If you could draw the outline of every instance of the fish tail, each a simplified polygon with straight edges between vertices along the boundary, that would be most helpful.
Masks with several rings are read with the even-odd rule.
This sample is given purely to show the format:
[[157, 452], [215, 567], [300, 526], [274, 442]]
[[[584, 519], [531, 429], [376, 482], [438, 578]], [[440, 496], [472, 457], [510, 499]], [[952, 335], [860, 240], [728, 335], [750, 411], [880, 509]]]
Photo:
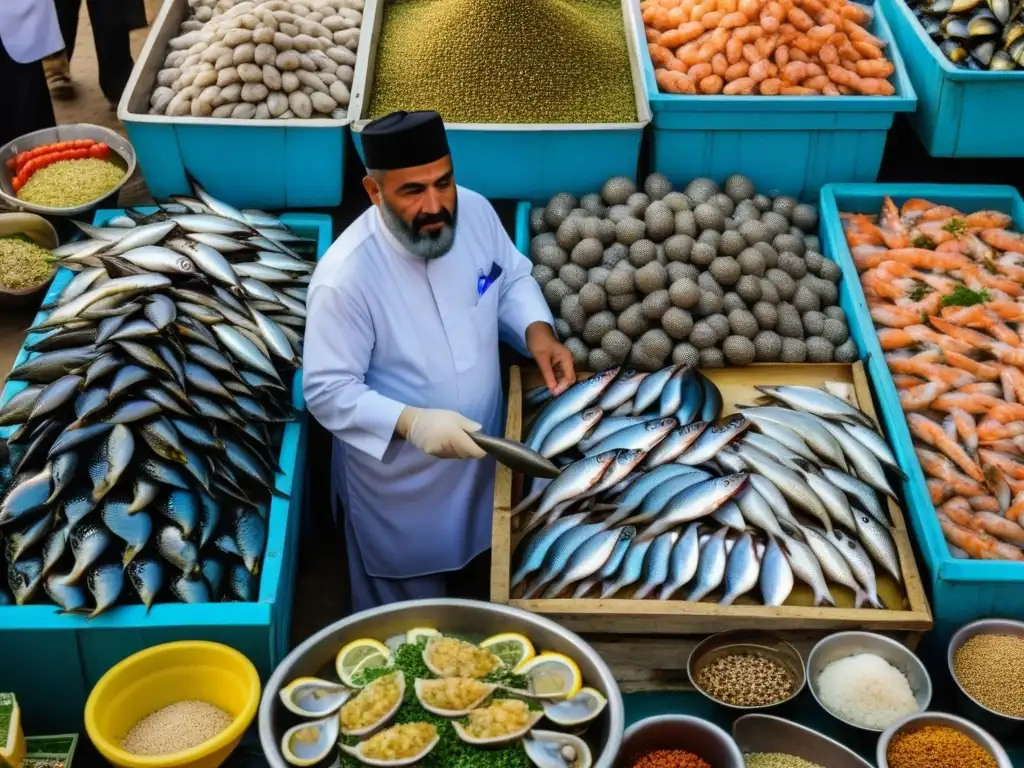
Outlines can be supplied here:
[[834, 598], [827, 587], [822, 587], [822, 591], [816, 591], [815, 596], [815, 605], [818, 606], [826, 603], [832, 606], [836, 605]]
[[670, 599], [672, 595], [678, 588], [677, 586], [670, 584], [666, 584], [662, 586], [657, 599], [662, 600], [666, 600]]
[[719, 605], [728, 606], [733, 604], [737, 596], [732, 594], [727, 594], [719, 601]]
[[600, 595], [600, 599], [605, 599], [613, 595], [621, 586], [617, 583], [607, 583], [607, 582], [602, 585], [602, 590]]
[[647, 597], [653, 589], [654, 585], [644, 584], [635, 591], [631, 599], [641, 600]]
[[279, 490], [275, 487], [275, 488], [271, 489], [271, 493], [276, 497], [286, 500], [291, 500], [291, 495]]
[[92, 609], [86, 606], [69, 609], [63, 609], [56, 611], [57, 615], [83, 615], [91, 613]]
[[539, 578], [538, 578], [525, 591], [521, 599], [526, 600], [531, 599], [537, 595], [545, 585], [547, 582]]

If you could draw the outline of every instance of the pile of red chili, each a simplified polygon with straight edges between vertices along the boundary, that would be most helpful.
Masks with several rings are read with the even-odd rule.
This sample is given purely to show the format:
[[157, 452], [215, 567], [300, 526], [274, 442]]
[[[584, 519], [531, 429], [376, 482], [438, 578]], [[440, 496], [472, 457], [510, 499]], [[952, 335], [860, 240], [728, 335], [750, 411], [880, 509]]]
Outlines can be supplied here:
[[79, 139], [41, 146], [21, 153], [7, 161], [7, 165], [15, 174], [12, 180], [12, 186], [15, 192], [21, 189], [33, 174], [40, 169], [61, 161], [90, 158], [107, 159], [111, 151], [107, 144], [90, 139]]
[[707, 762], [694, 753], [685, 750], [675, 749], [663, 749], [653, 751], [646, 754], [633, 763], [631, 768], [712, 768]]

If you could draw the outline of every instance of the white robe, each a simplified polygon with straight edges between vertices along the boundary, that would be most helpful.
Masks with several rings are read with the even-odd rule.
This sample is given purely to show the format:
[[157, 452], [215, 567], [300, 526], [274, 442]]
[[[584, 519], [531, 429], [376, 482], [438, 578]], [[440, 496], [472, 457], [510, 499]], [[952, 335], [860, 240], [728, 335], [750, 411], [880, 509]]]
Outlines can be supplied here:
[[[531, 275], [531, 264], [513, 245], [488, 200], [459, 186], [456, 236], [452, 249], [441, 258], [426, 260], [408, 252], [386, 228], [375, 206], [367, 210], [330, 247], [317, 266], [308, 293], [304, 361], [304, 393], [310, 413], [344, 445], [341, 460], [334, 462], [335, 482], [354, 531], [367, 574], [374, 577], [408, 578], [458, 569], [490, 546], [495, 464], [492, 460], [439, 460], [392, 435], [404, 405], [453, 410], [482, 424], [486, 434], [502, 434], [504, 413], [498, 353], [499, 335], [525, 352], [524, 330], [535, 321], [554, 322], [538, 285]], [[479, 297], [477, 278], [490, 273], [493, 262], [504, 270], [498, 280]]]
[[0, 0], [0, 40], [9, 55], [15, 62], [25, 64], [37, 61], [64, 48], [64, 42], [61, 36], [54, 0]]

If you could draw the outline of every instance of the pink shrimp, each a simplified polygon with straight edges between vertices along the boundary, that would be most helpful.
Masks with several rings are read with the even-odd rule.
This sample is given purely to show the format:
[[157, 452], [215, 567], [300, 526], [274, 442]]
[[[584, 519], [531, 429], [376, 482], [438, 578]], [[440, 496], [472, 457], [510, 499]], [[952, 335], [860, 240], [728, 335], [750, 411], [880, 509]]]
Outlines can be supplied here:
[[864, 270], [874, 266], [879, 262], [879, 258], [889, 251], [882, 245], [878, 245], [867, 243], [857, 243], [852, 239], [848, 241], [853, 259], [854, 263], [858, 270]]
[[1024, 252], [1024, 235], [1008, 231], [1002, 228], [991, 228], [981, 230], [979, 235], [984, 242], [1001, 251]]
[[921, 217], [922, 221], [946, 221], [950, 218], [960, 216], [960, 212], [956, 209], [950, 206], [944, 205], [936, 205], [923, 213]]
[[953, 409], [948, 412], [955, 427], [956, 432], [959, 439], [969, 454], [976, 455], [979, 439], [977, 429], [977, 423], [973, 415], [961, 409]]
[[1005, 402], [990, 410], [988, 414], [988, 418], [1003, 423], [1024, 420], [1024, 405], [1014, 402]]
[[[996, 498], [992, 496], [978, 496], [972, 497], [967, 500], [971, 507], [976, 512], [985, 512], [997, 514], [1001, 513], [1000, 505]], [[1021, 532], [1024, 533], [1024, 528], [1020, 528]]]
[[992, 324], [993, 320], [982, 304], [965, 307], [953, 306], [943, 308], [941, 314], [943, 318], [956, 325], [977, 328], [985, 328]]
[[978, 559], [1024, 561], [1024, 554], [1020, 549], [1002, 542], [982, 532], [977, 532], [956, 524], [946, 515], [939, 513], [938, 518], [947, 542], [961, 549], [973, 558]]
[[890, 197], [886, 196], [883, 201], [882, 209], [880, 214], [879, 227], [885, 244], [890, 248], [907, 248], [911, 242], [911, 238], [906, 226], [900, 218], [900, 212]]
[[949, 483], [938, 478], [928, 477], [926, 481], [930, 499], [933, 505], [937, 506], [953, 496], [955, 492]]
[[923, 411], [928, 409], [937, 397], [949, 391], [949, 385], [939, 382], [929, 382], [907, 389], [899, 389], [898, 394], [901, 405], [905, 412]]
[[969, 329], [961, 327], [949, 322], [940, 316], [929, 316], [929, 321], [935, 329], [974, 348], [988, 349], [994, 342], [990, 337], [982, 333]]
[[980, 483], [966, 476], [945, 456], [918, 446], [915, 451], [924, 472], [928, 475], [947, 483], [955, 494], [966, 497], [986, 494], [986, 488]]
[[947, 335], [938, 333], [927, 325], [913, 325], [904, 329], [909, 336], [919, 343], [933, 344], [944, 350], [949, 350], [963, 354], [967, 354], [973, 351], [974, 346]]
[[857, 264], [859, 270], [874, 267], [886, 260], [894, 260], [921, 269], [928, 269], [936, 271], [951, 271], [971, 263], [964, 255], [955, 253], [946, 253], [920, 248], [907, 247], [899, 249], [883, 250], [877, 250], [864, 256]]
[[[993, 419], [985, 418], [978, 425], [979, 443], [986, 444], [996, 441], [1008, 439], [1013, 439], [1024, 435], [1024, 422], [1011, 422], [1003, 423]], [[986, 409], [982, 413], [986, 413], [991, 409]]]
[[876, 303], [872, 305], [869, 303], [871, 318], [877, 323], [883, 326], [897, 328], [904, 328], [908, 326], [921, 323], [923, 313], [891, 304]]
[[917, 376], [906, 374], [892, 374], [892, 378], [895, 385], [898, 390], [910, 389], [910, 388], [927, 383], [925, 380]]
[[1021, 514], [1024, 513], [1024, 491], [1023, 491], [1016, 494], [1007, 510], [1005, 511], [1004, 516], [1010, 521], [1019, 523]]
[[1017, 322], [1024, 321], [1024, 306], [1014, 301], [990, 301], [985, 304], [985, 308], [993, 313], [1005, 322]]
[[963, 229], [956, 223], [963, 221], [956, 216], [945, 219], [939, 219], [919, 222], [911, 232], [914, 237], [925, 237], [937, 246], [957, 238], [957, 232]]
[[930, 210], [937, 206], [933, 203], [923, 198], [910, 198], [900, 207], [900, 216], [906, 223], [910, 224], [923, 216]]
[[878, 330], [877, 337], [884, 351], [889, 351], [906, 348], [913, 346], [916, 342], [905, 329], [893, 328], [883, 328]]
[[978, 454], [981, 462], [984, 467], [989, 467], [997, 469], [1006, 475], [1018, 480], [1024, 480], [1024, 464], [1020, 463], [1016, 457], [1012, 455], [999, 452], [984, 448], [979, 448]]
[[990, 210], [983, 210], [969, 214], [965, 217], [965, 221], [968, 227], [976, 229], [980, 228], [985, 229], [995, 228], [996, 229], [1004, 229], [1010, 227], [1014, 221], [1010, 215], [998, 211]]
[[972, 290], [979, 292], [983, 289], [992, 289], [1000, 291], [1009, 296], [1016, 297], [1021, 295], [1024, 291], [1020, 284], [1009, 278], [992, 274], [972, 264], [961, 266], [958, 270], [960, 276], [966, 286]]
[[986, 511], [972, 512], [971, 506], [964, 499], [955, 499], [942, 505], [940, 511], [959, 525], [982, 534], [986, 534], [1012, 544], [1024, 544], [1024, 529], [1019, 525], [996, 514]]
[[1002, 386], [1003, 394], [1004, 399], [1008, 402], [1016, 402], [1024, 403], [1024, 374], [1018, 368], [1011, 366], [1002, 366], [1000, 374], [1000, 382]]
[[976, 378], [985, 381], [995, 381], [999, 379], [1000, 375], [1000, 369], [996, 366], [989, 364], [976, 361], [966, 356], [950, 350], [945, 350], [944, 355], [946, 360], [950, 365], [970, 374]]
[[1000, 386], [992, 382], [982, 382], [984, 381], [966, 385], [958, 390], [959, 393], [968, 394], [980, 394], [989, 396], [997, 399], [1001, 394], [1001, 390]]
[[1004, 402], [1000, 398], [978, 393], [951, 392], [937, 398], [931, 405], [934, 410], [945, 412], [955, 409], [960, 409], [973, 414], [985, 414], [992, 408]]
[[920, 376], [930, 381], [940, 381], [949, 388], [957, 388], [976, 381], [976, 377], [965, 371], [941, 364], [928, 362], [921, 356], [927, 353], [921, 353], [913, 357], [898, 357], [892, 354], [886, 355], [886, 360], [891, 372], [898, 373], [905, 373]]
[[1001, 362], [1018, 367], [1024, 367], [1024, 348], [1020, 347], [1016, 347], [1000, 342], [993, 342], [988, 346], [988, 351]]
[[981, 467], [967, 453], [961, 446], [947, 436], [940, 426], [930, 419], [920, 414], [910, 413], [907, 417], [907, 422], [911, 432], [916, 438], [940, 451], [948, 457], [971, 478], [979, 482], [984, 482], [985, 477]]

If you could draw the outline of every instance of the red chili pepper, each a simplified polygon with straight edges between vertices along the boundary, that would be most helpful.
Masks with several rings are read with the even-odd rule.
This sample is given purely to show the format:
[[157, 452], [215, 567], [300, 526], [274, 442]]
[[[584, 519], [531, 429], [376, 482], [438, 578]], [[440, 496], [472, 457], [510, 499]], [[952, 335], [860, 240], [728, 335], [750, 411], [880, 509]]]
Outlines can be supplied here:
[[19, 177], [13, 177], [11, 183], [12, 183], [12, 187], [15, 193], [19, 191], [22, 185], [21, 181], [20, 181]]
[[98, 143], [89, 148], [89, 157], [99, 159], [107, 159], [110, 154], [110, 147], [104, 143]]

